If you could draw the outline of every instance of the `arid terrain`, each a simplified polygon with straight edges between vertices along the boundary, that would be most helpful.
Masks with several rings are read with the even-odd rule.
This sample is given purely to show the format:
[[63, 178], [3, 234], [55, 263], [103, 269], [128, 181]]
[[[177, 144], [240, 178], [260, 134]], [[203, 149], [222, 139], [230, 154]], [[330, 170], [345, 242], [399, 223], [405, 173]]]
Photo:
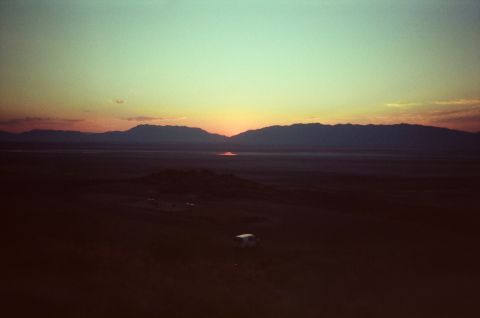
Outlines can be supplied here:
[[[478, 290], [480, 278], [478, 194], [480, 189], [480, 157], [474, 155], [371, 152], [263, 153], [241, 152], [236, 156], [219, 156], [216, 151], [161, 151], [153, 148], [116, 149], [75, 148], [60, 150], [54, 148], [28, 149], [2, 147], [0, 158], [2, 217], [2, 275], [0, 291], [5, 316], [100, 317], [479, 317]], [[244, 250], [233, 247], [233, 236], [243, 233], [255, 233], [261, 241], [260, 247]]]

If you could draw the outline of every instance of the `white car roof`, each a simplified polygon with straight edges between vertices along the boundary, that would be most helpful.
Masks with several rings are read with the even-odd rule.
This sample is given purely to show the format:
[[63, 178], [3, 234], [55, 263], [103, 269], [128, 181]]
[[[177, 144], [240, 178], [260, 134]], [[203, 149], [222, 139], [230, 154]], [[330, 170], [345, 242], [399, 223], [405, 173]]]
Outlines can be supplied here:
[[253, 237], [256, 235], [250, 234], [240, 234], [242, 235], [238, 235], [235, 237], [242, 238]]

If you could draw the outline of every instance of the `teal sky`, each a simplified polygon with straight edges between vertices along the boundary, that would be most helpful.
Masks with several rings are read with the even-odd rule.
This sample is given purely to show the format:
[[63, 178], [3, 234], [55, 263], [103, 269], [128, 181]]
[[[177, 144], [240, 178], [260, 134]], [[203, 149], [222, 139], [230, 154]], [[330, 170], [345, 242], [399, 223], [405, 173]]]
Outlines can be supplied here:
[[342, 123], [418, 123], [480, 132], [480, 1], [466, 0], [325, 0], [254, 0], [231, 1], [209, 0], [96, 0], [0, 0], [0, 130], [16, 131], [43, 128], [100, 131], [128, 128], [143, 123], [194, 126], [229, 135], [263, 126], [301, 122]]

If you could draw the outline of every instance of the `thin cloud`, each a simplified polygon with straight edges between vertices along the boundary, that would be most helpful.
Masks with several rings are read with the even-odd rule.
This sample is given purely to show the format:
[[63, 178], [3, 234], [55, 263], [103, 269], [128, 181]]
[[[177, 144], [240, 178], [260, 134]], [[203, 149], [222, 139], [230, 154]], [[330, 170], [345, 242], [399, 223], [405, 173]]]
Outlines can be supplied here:
[[420, 106], [424, 105], [424, 103], [408, 102], [398, 102], [394, 103], [390, 103], [384, 104], [388, 107], [395, 108], [406, 108]]
[[380, 114], [370, 117], [370, 121], [386, 123], [395, 123], [402, 122], [416, 124], [420, 124], [447, 127], [457, 129], [475, 131], [480, 131], [480, 105], [479, 100], [470, 99], [468, 100], [449, 100], [426, 103], [422, 107], [402, 108], [397, 108], [393, 114]]
[[480, 105], [475, 105], [471, 107], [461, 109], [438, 111], [434, 111], [430, 113], [432, 120], [439, 123], [458, 122], [480, 122]]
[[443, 100], [439, 100], [423, 102], [394, 102], [385, 104], [385, 106], [393, 108], [407, 108], [414, 107], [431, 105], [446, 106], [463, 106], [480, 105], [480, 98], [473, 98], [471, 99], [463, 99]]
[[162, 118], [161, 117], [157, 117], [141, 116], [135, 116], [137, 117], [132, 117], [124, 118], [125, 120], [132, 121], [149, 121], [162, 120]]
[[476, 130], [480, 131], [480, 112], [476, 113], [478, 114], [469, 114], [464, 116], [460, 116], [456, 117], [446, 118], [439, 120], [435, 121], [436, 123], [459, 124], [476, 124], [477, 129]]
[[84, 119], [75, 119], [65, 118], [45, 117], [24, 117], [20, 118], [16, 118], [3, 120], [0, 120], [0, 125], [5, 126], [13, 126], [25, 124], [48, 123], [53, 123], [57, 124], [62, 123], [74, 123], [84, 121]]
[[459, 99], [455, 100], [446, 100], [434, 101], [433, 104], [438, 105], [459, 105], [463, 106], [470, 105], [480, 105], [480, 99]]
[[152, 121], [166, 121], [183, 120], [187, 118], [185, 117], [160, 117], [142, 116], [137, 116], [133, 117], [123, 118], [124, 120], [133, 121], [143, 122]]

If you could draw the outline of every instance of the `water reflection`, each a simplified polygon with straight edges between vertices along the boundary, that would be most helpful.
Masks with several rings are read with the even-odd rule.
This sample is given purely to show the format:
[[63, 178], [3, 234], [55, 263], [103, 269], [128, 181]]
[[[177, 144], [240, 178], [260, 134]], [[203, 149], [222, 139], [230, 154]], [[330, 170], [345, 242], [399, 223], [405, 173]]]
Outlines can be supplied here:
[[216, 155], [223, 156], [237, 156], [237, 154], [229, 151], [227, 152], [219, 153]]

